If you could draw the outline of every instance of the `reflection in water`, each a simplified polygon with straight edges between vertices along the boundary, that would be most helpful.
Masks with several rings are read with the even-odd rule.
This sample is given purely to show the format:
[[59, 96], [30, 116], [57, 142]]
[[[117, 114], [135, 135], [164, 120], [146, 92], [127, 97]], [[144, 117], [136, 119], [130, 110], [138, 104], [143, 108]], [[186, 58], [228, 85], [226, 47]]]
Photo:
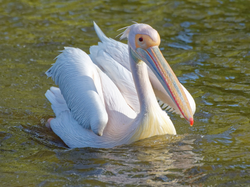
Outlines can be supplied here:
[[159, 136], [140, 141], [130, 145], [126, 145], [110, 149], [94, 149], [90, 148], [84, 149], [75, 149], [64, 151], [58, 151], [56, 154], [57, 158], [63, 162], [68, 167], [60, 167], [60, 172], [67, 176], [74, 175], [79, 180], [83, 182], [87, 179], [102, 182], [109, 184], [126, 185], [124, 184], [145, 185], [170, 184], [175, 185], [184, 183], [191, 184], [196, 180], [203, 176], [203, 173], [197, 172], [197, 167], [201, 166], [202, 156], [194, 152], [193, 147], [196, 137], [184, 136], [169, 136]]

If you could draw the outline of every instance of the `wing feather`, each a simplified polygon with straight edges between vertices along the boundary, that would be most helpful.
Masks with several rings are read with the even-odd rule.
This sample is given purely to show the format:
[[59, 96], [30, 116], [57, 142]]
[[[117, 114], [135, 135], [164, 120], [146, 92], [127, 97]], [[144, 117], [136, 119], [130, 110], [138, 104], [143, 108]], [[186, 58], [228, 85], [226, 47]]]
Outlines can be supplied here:
[[97, 47], [99, 46], [94, 46], [90, 48], [91, 58], [94, 63], [109, 77], [118, 88], [129, 106], [138, 113], [140, 108], [139, 102], [137, 94], [132, 75], [132, 73], [111, 57], [110, 54], [107, 53], [103, 50], [99, 50], [101, 49]]
[[88, 129], [92, 129], [96, 134], [101, 135], [106, 125], [108, 120], [108, 116], [105, 107], [102, 91], [101, 85], [100, 78], [95, 66], [87, 54], [81, 50], [76, 48], [71, 48], [67, 47], [62, 52], [57, 58], [56, 63], [46, 72], [47, 76], [52, 78], [59, 87], [63, 96], [72, 115], [75, 120], [82, 126]]

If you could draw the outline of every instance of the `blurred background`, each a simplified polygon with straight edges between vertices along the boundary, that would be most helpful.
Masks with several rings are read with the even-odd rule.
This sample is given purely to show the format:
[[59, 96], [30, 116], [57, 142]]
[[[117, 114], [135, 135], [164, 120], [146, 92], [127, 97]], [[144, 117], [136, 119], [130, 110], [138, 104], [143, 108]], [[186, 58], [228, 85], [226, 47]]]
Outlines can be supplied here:
[[[250, 154], [249, 124], [250, 114], [249, 110], [250, 84], [250, 0], [244, 0], [131, 0], [127, 1], [111, 0], [90, 0], [86, 1], [74, 0], [0, 0], [0, 185], [5, 186], [40, 186], [136, 186], [140, 185], [153, 186], [247, 186], [250, 181]], [[154, 137], [131, 144], [109, 149], [94, 149], [90, 148], [74, 149], [67, 149], [61, 140], [55, 135], [44, 127], [46, 120], [54, 115], [49, 103], [44, 96], [46, 90], [55, 85], [51, 79], [47, 79], [44, 73], [54, 63], [54, 59], [65, 46], [71, 46], [80, 48], [88, 53], [90, 45], [96, 45], [99, 41], [92, 26], [94, 20], [107, 36], [118, 40], [119, 29], [132, 24], [132, 21], [147, 23], [158, 31], [162, 41], [160, 47], [165, 57], [182, 83], [194, 97], [197, 107], [194, 126], [190, 127], [186, 121], [173, 114], [169, 114], [176, 128], [178, 135], [174, 136], [165, 135]]]

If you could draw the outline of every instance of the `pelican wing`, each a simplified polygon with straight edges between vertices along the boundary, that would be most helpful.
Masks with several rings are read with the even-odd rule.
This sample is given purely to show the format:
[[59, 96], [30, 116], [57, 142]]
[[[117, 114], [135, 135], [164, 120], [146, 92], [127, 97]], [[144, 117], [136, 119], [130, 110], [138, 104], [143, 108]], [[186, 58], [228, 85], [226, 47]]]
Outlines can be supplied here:
[[[61, 93], [67, 104], [67, 106], [75, 120], [82, 126], [87, 129], [91, 129], [97, 134], [101, 134], [106, 125], [108, 120], [108, 116], [105, 107], [101, 83], [100, 78], [95, 66], [92, 62], [88, 55], [81, 50], [76, 48], [65, 48], [65, 50], [58, 56], [55, 64], [46, 72], [47, 76], [52, 78], [59, 87], [61, 91]], [[56, 94], [55, 97], [59, 100], [63, 101], [60, 96], [60, 94]], [[60, 107], [57, 105], [53, 105], [55, 106]], [[51, 96], [51, 94], [47, 94]], [[59, 112], [55, 112], [56, 114]]]
[[[130, 67], [128, 49], [128, 45], [107, 37], [101, 30], [94, 21], [94, 27], [97, 34], [101, 42], [98, 43], [98, 46], [90, 46], [90, 56], [93, 62], [100, 67], [103, 71], [107, 72], [107, 74], [117, 86], [120, 90], [123, 95], [126, 99], [128, 103], [132, 103], [131, 105], [137, 112], [139, 109], [139, 103], [134, 101], [137, 100], [136, 91], [132, 77], [131, 73], [129, 74], [131, 71]], [[161, 84], [150, 68], [148, 66], [149, 78], [151, 83], [154, 90], [156, 96], [159, 100], [159, 104], [164, 108], [170, 111], [178, 114], [182, 117], [181, 113], [176, 105]], [[182, 84], [182, 86], [190, 103], [194, 115], [196, 108], [195, 101], [191, 95], [186, 89]], [[126, 71], [126, 75], [119, 72], [125, 72]], [[107, 60], [101, 60], [105, 58]], [[117, 71], [118, 68], [121, 71]]]
[[[111, 38], [108, 38], [102, 31], [94, 21], [94, 27], [97, 35], [101, 41], [101, 42], [98, 43], [98, 46], [91, 46], [90, 49], [91, 51], [91, 48], [96, 47], [108, 54], [109, 54], [112, 59], [113, 59], [125, 68], [130, 71], [131, 71], [129, 60], [129, 54], [128, 45], [117, 41]], [[94, 57], [93, 55], [92, 57]]]
[[132, 109], [138, 113], [140, 108], [139, 107], [139, 102], [132, 75], [132, 74], [129, 70], [125, 68], [113, 58], [104, 49], [100, 48], [97, 46], [92, 46], [90, 49], [90, 56], [92, 60], [105, 74], [109, 76], [109, 78], [113, 81], [120, 91], [127, 103]]
[[[46, 96], [52, 105], [52, 108], [57, 118], [53, 120], [54, 127], [53, 131], [57, 131], [57, 134], [63, 133], [65, 129], [59, 127], [65, 127], [65, 124], [72, 124], [68, 122], [74, 120], [85, 129], [91, 129], [96, 135], [101, 135], [106, 127], [107, 123], [109, 124], [109, 130], [115, 133], [119, 136], [118, 132], [121, 128], [118, 123], [127, 124], [136, 114], [130, 105], [123, 96], [116, 85], [114, 83], [104, 72], [95, 65], [87, 54], [80, 49], [67, 47], [57, 58], [56, 63], [46, 72], [47, 76], [52, 78], [59, 87], [60, 89], [53, 87], [46, 92]], [[127, 76], [129, 77], [131, 73], [123, 68], [119, 68], [120, 64], [113, 64], [118, 65], [116, 73], [120, 74], [124, 74], [125, 77], [119, 81], [127, 80]], [[66, 118], [71, 120], [63, 122], [62, 117], [62, 113], [67, 114], [71, 114]], [[138, 99], [133, 101], [138, 103]], [[124, 72], [118, 71], [123, 70]]]

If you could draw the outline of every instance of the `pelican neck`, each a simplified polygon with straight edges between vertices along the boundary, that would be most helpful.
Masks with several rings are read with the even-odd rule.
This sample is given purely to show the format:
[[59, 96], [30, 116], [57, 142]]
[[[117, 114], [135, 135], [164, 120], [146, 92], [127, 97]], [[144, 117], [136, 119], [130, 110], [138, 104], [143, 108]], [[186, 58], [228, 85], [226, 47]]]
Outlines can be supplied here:
[[147, 67], [146, 63], [137, 58], [134, 53], [130, 50], [133, 50], [129, 48], [129, 54], [131, 70], [137, 93], [140, 105], [140, 113], [149, 111], [152, 106], [157, 105], [158, 105], [155, 94], [153, 90], [152, 86], [149, 79]]

